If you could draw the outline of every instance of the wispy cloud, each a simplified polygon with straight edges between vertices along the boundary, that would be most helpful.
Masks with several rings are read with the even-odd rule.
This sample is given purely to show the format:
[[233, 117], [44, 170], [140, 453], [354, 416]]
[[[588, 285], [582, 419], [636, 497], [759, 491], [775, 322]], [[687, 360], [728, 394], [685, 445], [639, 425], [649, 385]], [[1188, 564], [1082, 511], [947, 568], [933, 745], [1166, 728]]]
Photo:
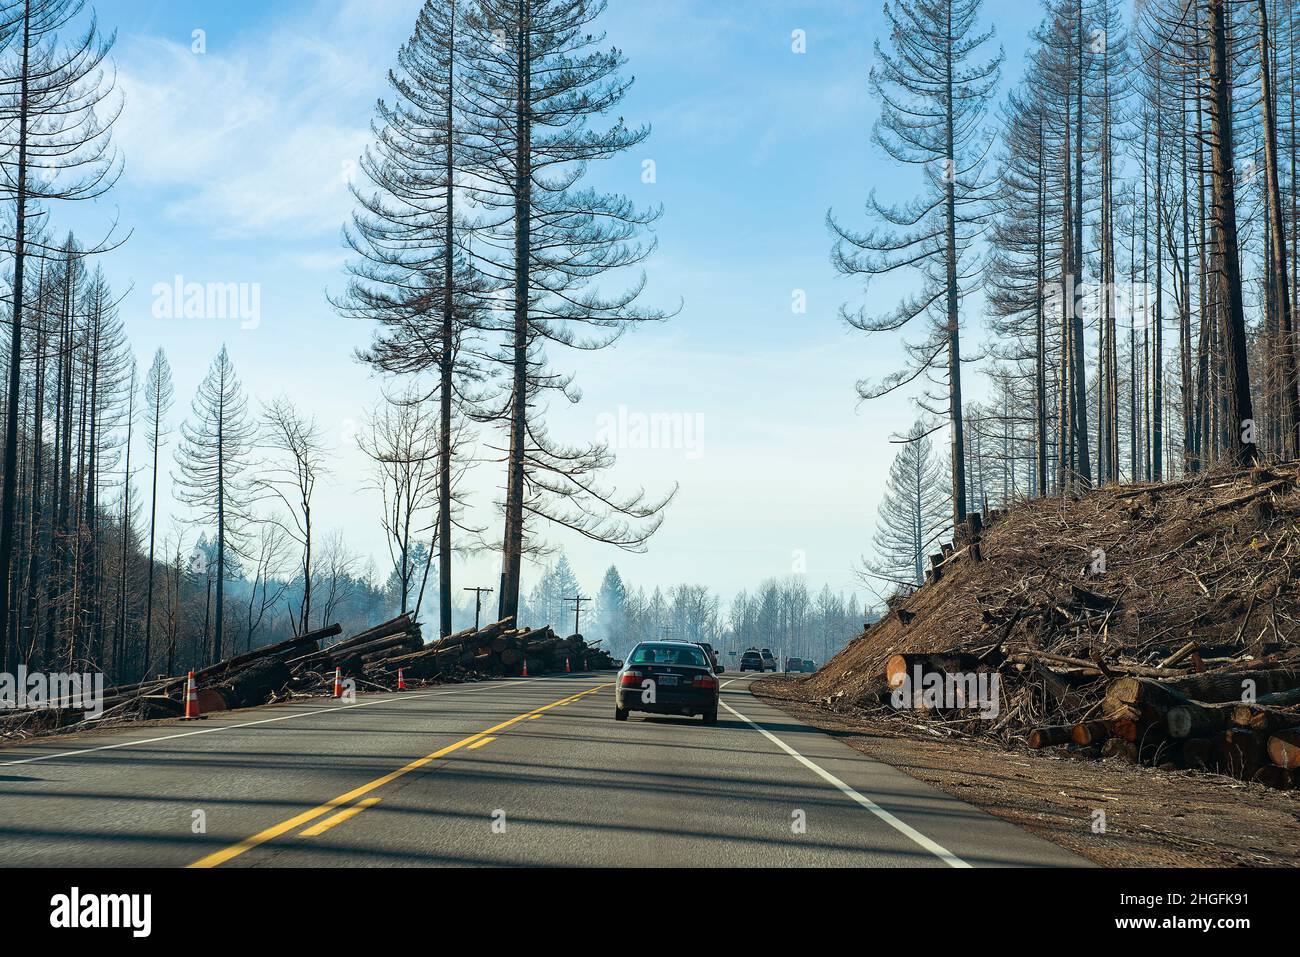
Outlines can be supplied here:
[[384, 73], [419, 4], [382, 4], [384, 16], [363, 18], [360, 10], [373, 11], [375, 5], [352, 2], [322, 8], [311, 36], [303, 33], [300, 22], [278, 26], [225, 50], [211, 39], [206, 52], [194, 53], [189, 45], [153, 37], [129, 39], [119, 50], [121, 83], [128, 105], [115, 134], [129, 159], [127, 185], [168, 190], [163, 214], [173, 221], [201, 223], [209, 231], [224, 237], [307, 237], [336, 232], [349, 212], [348, 176], [370, 137], [368, 125], [375, 95], [383, 89]]

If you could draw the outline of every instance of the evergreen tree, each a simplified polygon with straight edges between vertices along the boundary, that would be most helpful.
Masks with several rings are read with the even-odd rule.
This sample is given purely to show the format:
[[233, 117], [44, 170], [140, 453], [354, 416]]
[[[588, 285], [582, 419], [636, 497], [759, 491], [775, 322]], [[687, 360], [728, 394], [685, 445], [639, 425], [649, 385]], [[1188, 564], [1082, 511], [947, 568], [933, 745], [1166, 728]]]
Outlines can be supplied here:
[[213, 552], [215, 597], [211, 649], [212, 660], [221, 660], [223, 654], [225, 585], [227, 581], [229, 554], [240, 554], [240, 535], [249, 517], [251, 498], [250, 460], [255, 436], [255, 425], [249, 416], [246, 398], [224, 345], [198, 389], [192, 408], [192, 417], [181, 426], [182, 442], [177, 451], [178, 472], [173, 476], [177, 497], [195, 511], [194, 520], [214, 530]]
[[638, 307], [644, 275], [614, 290], [620, 276], [639, 266], [654, 248], [639, 239], [660, 212], [638, 209], [627, 197], [581, 186], [591, 163], [626, 152], [645, 140], [649, 128], [628, 128], [620, 118], [599, 129], [596, 124], [622, 101], [633, 81], [622, 75], [625, 58], [617, 48], [601, 49], [605, 37], [591, 28], [607, 6], [604, 0], [482, 0], [466, 11], [465, 24], [476, 52], [476, 66], [463, 77], [476, 154], [485, 160], [473, 195], [489, 224], [482, 229], [478, 257], [489, 290], [497, 294], [497, 315], [506, 339], [495, 360], [502, 379], [499, 397], [483, 415], [503, 428], [506, 471], [499, 615], [516, 614], [523, 556], [537, 549], [535, 522], [561, 526], [594, 540], [631, 550], [641, 550], [662, 521], [662, 512], [672, 494], [654, 500], [641, 493], [620, 495], [600, 481], [615, 459], [606, 443], [566, 446], [547, 432], [544, 415], [549, 394], [576, 403], [580, 397], [570, 376], [550, 370], [544, 350], [596, 350], [609, 345], [633, 323], [664, 318], [664, 313]]
[[614, 641], [626, 628], [627, 604], [628, 597], [626, 588], [616, 566], [611, 565], [606, 571], [596, 597], [595, 605], [594, 626], [590, 629], [593, 639], [599, 638], [605, 640], [607, 647], [613, 647]]
[[929, 414], [947, 418], [951, 441], [953, 524], [963, 521], [967, 511], [962, 397], [961, 306], [965, 290], [976, 274], [971, 248], [984, 229], [989, 202], [997, 185], [983, 174], [988, 142], [982, 126], [986, 105], [999, 80], [1001, 50], [989, 60], [976, 59], [993, 34], [976, 26], [982, 0], [898, 0], [884, 4], [891, 49], [875, 41], [876, 62], [870, 74], [871, 87], [882, 106], [872, 139], [892, 160], [918, 167], [923, 181], [920, 196], [900, 206], [885, 205], [872, 193], [868, 201], [868, 216], [879, 225], [862, 234], [841, 226], [832, 215], [827, 220], [835, 240], [832, 262], [841, 273], [869, 280], [907, 268], [918, 272], [922, 289], [906, 297], [892, 312], [877, 316], [842, 308], [841, 315], [851, 326], [868, 333], [897, 331], [919, 320], [926, 325], [920, 340], [907, 344], [908, 364], [879, 383], [858, 383], [863, 399], [882, 397], [937, 371], [944, 382], [942, 393], [924, 395], [920, 406]]
[[949, 491], [946, 486], [945, 470], [934, 455], [931, 443], [921, 424], [917, 423], [908, 434], [891, 464], [884, 497], [879, 510], [877, 531], [874, 538], [875, 560], [867, 565], [870, 573], [895, 584], [920, 586], [924, 582], [925, 560], [929, 549], [950, 527], [946, 506]]

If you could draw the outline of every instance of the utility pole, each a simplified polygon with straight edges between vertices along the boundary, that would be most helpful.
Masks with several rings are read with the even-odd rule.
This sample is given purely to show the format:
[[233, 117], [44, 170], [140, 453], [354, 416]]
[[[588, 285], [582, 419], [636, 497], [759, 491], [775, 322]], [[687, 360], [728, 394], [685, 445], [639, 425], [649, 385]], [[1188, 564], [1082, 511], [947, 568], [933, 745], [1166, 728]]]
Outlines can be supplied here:
[[476, 593], [475, 626], [475, 631], [479, 630], [482, 595], [487, 594], [491, 594], [495, 590], [488, 588], [479, 588], [464, 588], [465, 591]]
[[581, 597], [581, 595], [563, 598], [563, 602], [574, 602], [575, 605], [574, 634], [580, 634], [579, 625], [581, 604], [593, 600], [590, 598]]

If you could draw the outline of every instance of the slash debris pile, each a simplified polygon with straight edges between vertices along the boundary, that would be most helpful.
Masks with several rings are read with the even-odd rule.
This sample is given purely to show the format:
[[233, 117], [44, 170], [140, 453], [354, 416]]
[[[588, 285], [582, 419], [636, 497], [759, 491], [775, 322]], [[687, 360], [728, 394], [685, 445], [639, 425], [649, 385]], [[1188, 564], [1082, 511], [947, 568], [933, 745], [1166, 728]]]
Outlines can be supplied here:
[[[1167, 483], [1105, 488], [1076, 499], [1036, 500], [971, 518], [932, 560], [924, 587], [890, 602], [890, 610], [807, 682], [807, 689], [827, 707], [887, 710], [937, 735], [996, 737], [1004, 743], [1059, 749], [1076, 757], [1109, 757], [1163, 767], [1214, 771], [1283, 788], [1300, 785], [1300, 605], [1293, 578], [1300, 559], [1300, 462]], [[921, 686], [973, 689], [992, 686], [997, 674], [998, 704], [979, 718], [967, 700], [921, 696]]]
[[[338, 624], [231, 658], [195, 672], [200, 714], [262, 705], [297, 697], [331, 695], [336, 674], [353, 680], [358, 690], [395, 690], [400, 676], [408, 685], [454, 683], [504, 676], [571, 671], [609, 670], [618, 666], [605, 651], [586, 643], [581, 636], [559, 637], [548, 627], [515, 629], [512, 618], [454, 634], [428, 645], [423, 644], [420, 625], [405, 614], [330, 645], [322, 644], [342, 632]], [[55, 707], [24, 710], [0, 718], [0, 740], [65, 729], [78, 729], [109, 720], [134, 721], [181, 717], [188, 676], [178, 676], [105, 689], [101, 714], [90, 714], [83, 708]]]

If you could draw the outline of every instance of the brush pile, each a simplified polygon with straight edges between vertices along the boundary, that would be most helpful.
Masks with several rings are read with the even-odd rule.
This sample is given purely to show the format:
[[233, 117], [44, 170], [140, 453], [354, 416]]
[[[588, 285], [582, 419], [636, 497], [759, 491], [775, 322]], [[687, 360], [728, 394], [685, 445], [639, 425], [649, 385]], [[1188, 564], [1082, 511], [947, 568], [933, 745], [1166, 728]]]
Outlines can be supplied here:
[[[578, 636], [559, 637], [548, 627], [515, 629], [512, 618], [457, 633], [425, 646], [419, 624], [405, 614], [328, 645], [324, 642], [342, 633], [338, 624], [227, 659], [194, 672], [200, 714], [258, 706], [295, 697], [332, 695], [335, 676], [353, 680], [357, 690], [396, 690], [400, 676], [409, 685], [455, 683], [498, 677], [614, 669], [619, 666], [607, 653]], [[134, 721], [181, 717], [188, 676], [159, 677], [154, 680], [105, 689], [101, 714], [88, 713], [83, 707], [52, 707], [0, 713], [0, 739], [20, 737], [107, 721]]]
[[[1037, 500], [971, 517], [931, 560], [924, 587], [891, 600], [889, 611], [806, 683], [806, 690], [828, 708], [893, 711], [897, 719], [940, 736], [993, 736], [1005, 743], [1057, 749], [1074, 757], [1108, 757], [1165, 767], [1209, 770], [1278, 787], [1300, 786], [1300, 604], [1294, 579], [1300, 560], [1300, 501], [1297, 462], [1160, 484], [1108, 487], [1077, 498]], [[971, 700], [977, 688], [997, 687], [996, 706]], [[957, 694], [922, 696], [921, 687], [946, 688]]]

